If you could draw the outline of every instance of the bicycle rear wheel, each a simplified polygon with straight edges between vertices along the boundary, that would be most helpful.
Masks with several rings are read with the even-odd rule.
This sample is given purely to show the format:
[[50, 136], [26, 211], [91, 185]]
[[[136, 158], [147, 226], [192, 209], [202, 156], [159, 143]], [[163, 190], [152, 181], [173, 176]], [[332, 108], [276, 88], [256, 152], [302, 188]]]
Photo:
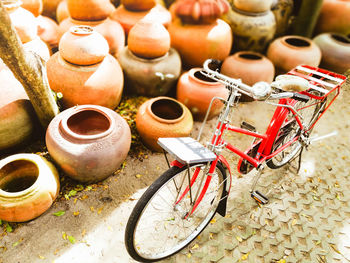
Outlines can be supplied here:
[[[214, 172], [207, 191], [199, 205], [192, 215], [187, 217], [186, 216], [191, 210], [189, 191], [183, 199], [179, 202], [180, 197], [188, 185], [188, 181], [187, 166], [181, 168], [173, 167], [168, 170], [151, 185], [142, 196], [134, 208], [130, 216], [126, 227], [125, 236], [125, 242], [127, 250], [131, 257], [138, 261], [147, 262], [153, 262], [173, 255], [186, 246], [200, 234], [208, 224], [214, 216], [220, 201], [224, 197], [226, 182], [226, 172], [222, 165], [218, 163]], [[200, 172], [191, 189], [193, 198], [198, 190], [202, 188], [207, 175], [204, 171], [207, 164], [197, 164], [190, 167], [191, 176], [196, 171]], [[204, 176], [203, 185], [201, 182]]]
[[[308, 135], [310, 135], [313, 125], [318, 118], [324, 108], [326, 104], [326, 99], [320, 101], [316, 99], [310, 98], [309, 102], [296, 101], [294, 107], [298, 113], [302, 116], [303, 120], [304, 130], [308, 132]], [[281, 147], [296, 137], [300, 135], [300, 127], [297, 122], [293, 113], [290, 110], [284, 122], [281, 126], [278, 132], [271, 150], [271, 153], [277, 151]], [[268, 160], [267, 164], [270, 168], [275, 169], [279, 168], [286, 164], [297, 157], [300, 153], [302, 148], [301, 142], [297, 140], [288, 147], [275, 156]], [[310, 91], [311, 94], [318, 96], [320, 95], [318, 91]]]

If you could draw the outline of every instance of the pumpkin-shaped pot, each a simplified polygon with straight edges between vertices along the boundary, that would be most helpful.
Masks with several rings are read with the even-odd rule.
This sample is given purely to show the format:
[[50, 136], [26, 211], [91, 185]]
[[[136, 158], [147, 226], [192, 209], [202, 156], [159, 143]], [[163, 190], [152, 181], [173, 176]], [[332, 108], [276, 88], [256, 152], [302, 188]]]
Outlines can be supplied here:
[[59, 179], [57, 170], [54, 166], [42, 157], [34, 154], [15, 154], [17, 155], [12, 155], [0, 161], [0, 219], [10, 222], [24, 222], [36, 218], [45, 212], [52, 204], [59, 192]]
[[191, 113], [187, 107], [174, 99], [167, 97], [157, 97], [152, 99], [151, 99], [142, 104], [138, 110], [136, 118], [136, 127], [145, 145], [151, 150], [160, 152], [162, 149], [157, 143], [158, 138], [163, 137], [188, 137], [193, 127], [193, 119]]
[[57, 115], [50, 123], [46, 135], [46, 142], [47, 148], [50, 154], [55, 161], [67, 175], [78, 181], [86, 183], [101, 181], [114, 173], [120, 166], [126, 157], [130, 148], [131, 140], [130, 128], [124, 119], [114, 111], [107, 108], [95, 105], [81, 105], [79, 106], [70, 108]]
[[[193, 68], [187, 72], [183, 73], [179, 79], [177, 86], [177, 99], [190, 109], [190, 110], [195, 120], [203, 120], [207, 112], [207, 110], [213, 97], [220, 97], [226, 100], [228, 95], [228, 91], [225, 86], [225, 85], [221, 83], [208, 78], [201, 73], [202, 68]], [[224, 105], [221, 101], [215, 100], [209, 113], [208, 118], [210, 119], [219, 114]]]
[[114, 7], [110, 1], [108, 0], [67, 0], [67, 5], [70, 15], [73, 19], [87, 21], [96, 21], [106, 19], [111, 13], [114, 9]]

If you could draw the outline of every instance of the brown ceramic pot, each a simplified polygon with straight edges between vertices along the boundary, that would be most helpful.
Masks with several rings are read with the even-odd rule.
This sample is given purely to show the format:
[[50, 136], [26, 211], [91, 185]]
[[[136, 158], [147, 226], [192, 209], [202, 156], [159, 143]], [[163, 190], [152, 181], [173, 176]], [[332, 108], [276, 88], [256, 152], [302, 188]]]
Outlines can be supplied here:
[[278, 38], [273, 41], [268, 48], [267, 57], [271, 60], [275, 67], [276, 73], [277, 75], [284, 74], [295, 67], [301, 64], [304, 64], [316, 67], [318, 66], [321, 60], [321, 52], [318, 46], [312, 41], [304, 37], [298, 36], [283, 36], [285, 37]]
[[51, 50], [55, 50], [58, 46], [58, 42], [59, 32], [58, 24], [52, 19], [48, 17], [44, 16], [39, 16], [37, 17], [38, 29], [38, 36], [48, 45]]
[[154, 0], [121, 0], [121, 4], [128, 10], [133, 11], [145, 11], [149, 10], [155, 6], [156, 5], [156, 1]]
[[119, 23], [108, 18], [104, 20], [98, 21], [83, 21], [75, 20], [71, 18], [67, 18], [60, 23], [59, 28], [59, 33], [60, 37], [66, 32], [73, 26], [82, 25], [86, 26], [90, 26], [96, 31], [102, 35], [107, 41], [109, 45], [109, 53], [115, 56], [122, 50], [125, 44], [125, 35], [124, 31], [122, 27]]
[[209, 24], [183, 24], [180, 19], [173, 20], [168, 29], [171, 37], [171, 46], [177, 50], [181, 57], [184, 67], [188, 68], [197, 67], [201, 67], [204, 61], [209, 58], [223, 60], [229, 55], [232, 44], [232, 35], [230, 27], [224, 20], [217, 19], [215, 23]]
[[109, 0], [67, 0], [67, 5], [70, 15], [73, 19], [87, 21], [94, 21], [103, 20], [107, 18], [112, 12], [114, 10], [114, 6], [112, 4]]
[[0, 161], [0, 219], [10, 222], [24, 222], [36, 218], [45, 212], [52, 204], [58, 195], [60, 187], [58, 173], [55, 167], [41, 156], [33, 154], [15, 154], [17, 155], [12, 155]]
[[293, 8], [294, 8], [294, 1], [292, 0], [274, 0], [272, 6], [271, 10], [273, 13], [275, 17], [276, 23], [276, 30], [275, 37], [277, 37], [285, 35], [289, 28], [291, 24]]
[[154, 58], [163, 56], [169, 51], [170, 47], [170, 37], [169, 33], [166, 29], [161, 23], [154, 21], [143, 19], [135, 24], [131, 29], [128, 35], [128, 49], [132, 52], [137, 56], [144, 58]]
[[53, 19], [56, 19], [56, 12], [58, 4], [63, 0], [43, 0], [43, 11], [42, 15], [47, 16]]
[[[201, 73], [202, 68], [192, 68], [192, 69], [182, 74], [178, 81], [177, 88], [177, 99], [189, 108], [195, 120], [203, 120], [207, 112], [207, 110], [213, 97], [220, 97], [227, 100], [228, 92], [225, 85], [221, 83], [208, 78]], [[208, 118], [210, 119], [218, 115], [224, 106], [222, 102], [218, 100], [215, 100], [209, 113]]]
[[76, 180], [86, 183], [90, 183], [100, 181], [113, 174], [120, 166], [126, 157], [130, 148], [131, 140], [131, 136], [130, 129], [126, 121], [118, 114], [114, 111], [104, 107], [93, 105], [82, 105], [65, 110], [57, 115], [50, 123], [46, 133], [46, 144], [50, 155], [66, 174]]
[[59, 24], [60, 23], [67, 18], [70, 17], [69, 11], [68, 9], [67, 2], [66, 0], [62, 0], [57, 7], [56, 14], [56, 20]]
[[269, 11], [271, 9], [272, 1], [273, 0], [262, 0], [264, 1], [258, 0], [233, 0], [233, 3], [236, 8], [243, 11], [248, 12], [257, 13]]
[[162, 149], [157, 143], [158, 138], [163, 137], [188, 137], [193, 127], [193, 119], [191, 113], [187, 107], [174, 99], [167, 97], [157, 97], [147, 101], [143, 104], [142, 104], [138, 110], [136, 118], [136, 127], [145, 145], [151, 150], [160, 152]]
[[21, 0], [22, 2], [22, 7], [27, 10], [31, 12], [35, 17], [39, 16], [42, 13], [43, 9], [43, 4], [42, 0]]
[[342, 74], [350, 68], [350, 39], [347, 37], [338, 33], [323, 33], [314, 38], [313, 40], [317, 46], [321, 49], [322, 54], [322, 58], [321, 62], [320, 67], [333, 71], [337, 72]]

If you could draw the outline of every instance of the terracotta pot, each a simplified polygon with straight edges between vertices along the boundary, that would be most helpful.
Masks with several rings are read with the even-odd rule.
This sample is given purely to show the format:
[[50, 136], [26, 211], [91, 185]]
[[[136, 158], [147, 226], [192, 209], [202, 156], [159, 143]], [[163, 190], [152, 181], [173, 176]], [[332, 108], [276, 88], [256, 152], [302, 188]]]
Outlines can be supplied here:
[[315, 29], [315, 33], [331, 32], [335, 32], [340, 33], [346, 35], [350, 33], [350, 21], [349, 17], [350, 11], [350, 0], [325, 0], [323, 3], [318, 19]]
[[58, 42], [59, 32], [58, 24], [52, 19], [48, 17], [44, 16], [39, 16], [37, 17], [38, 29], [38, 36], [48, 45], [51, 50], [55, 50], [58, 46]]
[[171, 21], [171, 15], [169, 11], [164, 7], [158, 4], [150, 10], [146, 11], [142, 11], [136, 12], [127, 10], [123, 5], [121, 5], [117, 8], [114, 11], [111, 15], [110, 18], [120, 23], [124, 29], [125, 33], [128, 34], [130, 30], [136, 23], [147, 15], [147, 18], [161, 23], [162, 24], [167, 28]]
[[73, 26], [81, 25], [90, 26], [96, 31], [102, 35], [107, 41], [109, 45], [109, 53], [115, 56], [122, 50], [125, 45], [125, 35], [124, 31], [122, 27], [119, 23], [108, 18], [104, 20], [98, 21], [80, 21], [69, 18], [67, 18], [60, 23], [59, 28], [59, 33], [60, 37], [66, 32]]
[[[195, 120], [203, 120], [206, 114], [208, 108], [213, 97], [220, 97], [226, 99], [228, 95], [228, 91], [223, 83], [222, 84], [204, 76], [201, 72], [202, 68], [192, 68], [192, 69], [182, 74], [178, 82], [177, 87], [177, 99], [189, 108]], [[208, 118], [210, 119], [218, 115], [222, 109], [224, 105], [221, 101], [215, 100], [213, 104], [210, 112]]]
[[62, 0], [57, 7], [56, 14], [56, 19], [58, 23], [60, 23], [65, 19], [69, 17], [70, 17], [69, 11], [68, 9], [67, 2], [66, 0]]
[[12, 155], [0, 161], [0, 219], [10, 222], [24, 222], [36, 218], [45, 212], [52, 204], [59, 192], [59, 179], [57, 170], [54, 166], [42, 157], [34, 154], [15, 154], [17, 155]]
[[276, 30], [275, 37], [277, 37], [285, 35], [289, 28], [291, 23], [291, 16], [293, 11], [294, 5], [294, 4], [293, 0], [275, 0], [273, 4], [272, 5], [271, 11], [272, 11], [275, 17], [276, 23]]
[[322, 58], [321, 62], [320, 67], [333, 71], [340, 73], [343, 73], [349, 69], [350, 69], [350, 39], [343, 35], [335, 33], [323, 33], [314, 38], [313, 40], [317, 46], [321, 49], [322, 54]]
[[248, 12], [257, 13], [269, 11], [271, 9], [272, 1], [273, 0], [263, 0], [265, 1], [257, 0], [233, 0], [233, 3], [236, 8], [243, 11]]
[[145, 11], [149, 10], [155, 6], [156, 5], [156, 1], [154, 0], [121, 0], [121, 4], [124, 5], [125, 8], [130, 11]]
[[136, 127], [145, 145], [151, 150], [161, 152], [161, 148], [157, 143], [158, 138], [163, 137], [188, 137], [193, 127], [193, 121], [192, 116], [188, 108], [181, 103], [169, 97], [158, 97], [149, 100], [142, 104], [138, 110], [136, 118]]
[[277, 75], [285, 73], [297, 66], [301, 64], [304, 64], [317, 67], [321, 60], [321, 52], [318, 46], [312, 41], [304, 37], [298, 36], [285, 36], [274, 40], [270, 45], [267, 52], [267, 57], [271, 60], [275, 67], [276, 73]]
[[21, 0], [22, 2], [22, 7], [27, 10], [31, 12], [35, 17], [39, 16], [42, 13], [43, 9], [43, 4], [42, 0]]
[[125, 87], [127, 92], [134, 95], [158, 96], [167, 94], [170, 90], [176, 86], [177, 79], [179, 78], [181, 71], [181, 60], [179, 55], [175, 49], [171, 48], [168, 53], [161, 57], [153, 59], [145, 59], [135, 56], [126, 46], [123, 51], [118, 55], [118, 59], [124, 71], [125, 83]]
[[36, 38], [28, 42], [23, 44], [23, 47], [27, 50], [29, 50], [37, 54], [46, 62], [49, 60], [51, 52], [47, 44], [37, 36]]
[[272, 40], [274, 36], [276, 29], [276, 25], [275, 18], [272, 12], [268, 11], [263, 13], [250, 13], [241, 11], [237, 9], [232, 9], [224, 16], [224, 20], [231, 26], [234, 40], [233, 47], [235, 51], [248, 50], [263, 53], [268, 45]]
[[232, 33], [229, 25], [222, 20], [218, 19], [212, 24], [183, 24], [180, 19], [174, 19], [168, 28], [171, 38], [171, 46], [179, 52], [183, 63], [186, 68], [201, 67], [204, 61], [209, 58], [223, 60], [229, 55], [232, 44]]
[[132, 52], [137, 56], [144, 58], [155, 58], [163, 56], [169, 51], [170, 47], [170, 37], [169, 33], [165, 27], [161, 23], [142, 19], [135, 24], [130, 31], [128, 37], [128, 49]]
[[22, 42], [23, 43], [29, 42], [30, 41], [36, 38], [37, 34], [37, 24], [35, 16], [29, 11], [21, 7], [21, 1], [15, 0], [9, 0], [7, 1], [3, 1], [3, 4], [8, 13], [13, 26], [14, 27]]
[[47, 16], [53, 19], [56, 19], [56, 12], [58, 4], [63, 0], [43, 0], [43, 11], [42, 15]]
[[113, 11], [115, 9], [111, 2], [108, 0], [67, 0], [67, 5], [70, 15], [73, 19], [87, 21], [94, 21], [103, 20], [107, 18]]
[[118, 114], [112, 110], [104, 107], [93, 105], [82, 105], [65, 110], [57, 115], [50, 123], [46, 133], [46, 144], [50, 155], [66, 174], [76, 180], [86, 183], [90, 183], [100, 181], [113, 174], [120, 166], [125, 159], [130, 148], [131, 140], [131, 136], [130, 129], [126, 121]]
[[3, 65], [0, 71], [0, 89], [0, 151], [9, 148], [21, 145], [29, 140], [33, 135], [35, 130], [36, 118], [35, 112], [23, 87], [13, 74], [7, 67]]
[[62, 37], [59, 43], [59, 50], [62, 57], [69, 62], [73, 64], [80, 65], [90, 65], [98, 63], [102, 61], [107, 55], [109, 51], [109, 47], [107, 42], [105, 38], [99, 33], [89, 26], [72, 26]]

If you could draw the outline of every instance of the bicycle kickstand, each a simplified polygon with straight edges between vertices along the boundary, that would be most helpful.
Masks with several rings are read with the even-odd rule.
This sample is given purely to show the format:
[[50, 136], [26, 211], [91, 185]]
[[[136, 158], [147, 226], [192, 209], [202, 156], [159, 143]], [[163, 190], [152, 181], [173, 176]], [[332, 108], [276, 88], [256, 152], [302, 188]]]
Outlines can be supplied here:
[[251, 196], [254, 200], [260, 204], [264, 205], [268, 203], [268, 198], [264, 195], [255, 189], [256, 185], [262, 174], [264, 168], [262, 165], [259, 169], [258, 167], [258, 173], [255, 177], [250, 191]]

